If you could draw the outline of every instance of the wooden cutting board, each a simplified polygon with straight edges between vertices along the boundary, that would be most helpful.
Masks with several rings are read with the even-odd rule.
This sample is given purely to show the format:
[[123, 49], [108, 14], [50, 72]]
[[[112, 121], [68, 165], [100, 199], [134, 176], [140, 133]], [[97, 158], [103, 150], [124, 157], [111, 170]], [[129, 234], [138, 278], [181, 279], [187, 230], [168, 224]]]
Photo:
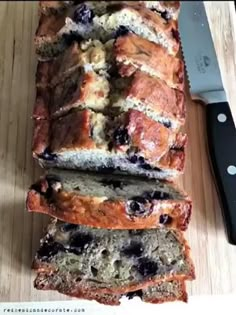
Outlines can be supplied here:
[[[0, 2], [0, 25], [1, 29], [0, 52], [0, 219], [0, 301], [32, 301], [69, 299], [56, 293], [36, 291], [33, 287], [34, 275], [30, 269], [33, 256], [39, 245], [39, 241], [49, 217], [38, 214], [27, 213], [25, 209], [25, 199], [27, 190], [30, 185], [42, 172], [34, 162], [31, 156], [31, 146], [32, 122], [30, 118], [35, 96], [35, 78], [36, 60], [34, 52], [33, 38], [37, 22], [37, 2]], [[192, 197], [194, 204], [192, 219], [186, 236], [190, 243], [192, 250], [192, 254], [196, 267], [196, 280], [188, 285], [189, 293], [194, 295], [213, 294], [228, 294], [236, 291], [236, 248], [227, 243], [223, 227], [221, 213], [214, 184], [208, 162], [206, 147], [206, 135], [204, 121], [204, 107], [194, 104], [189, 97], [187, 101], [188, 115], [186, 130], [189, 136], [189, 141], [185, 174], [179, 181]], [[232, 37], [230, 37], [231, 45], [225, 46], [225, 54], [221, 52], [221, 63], [230, 65], [228, 71], [235, 71], [235, 51], [232, 45]], [[225, 20], [221, 21], [225, 27], [229, 26], [228, 13], [228, 4], [221, 4], [221, 9], [225, 11]], [[227, 85], [231, 96], [233, 96], [232, 82], [230, 80]], [[221, 50], [222, 38], [220, 38], [220, 42], [215, 41]], [[229, 28], [227, 36], [233, 36]], [[215, 31], [216, 37], [219, 32]]]

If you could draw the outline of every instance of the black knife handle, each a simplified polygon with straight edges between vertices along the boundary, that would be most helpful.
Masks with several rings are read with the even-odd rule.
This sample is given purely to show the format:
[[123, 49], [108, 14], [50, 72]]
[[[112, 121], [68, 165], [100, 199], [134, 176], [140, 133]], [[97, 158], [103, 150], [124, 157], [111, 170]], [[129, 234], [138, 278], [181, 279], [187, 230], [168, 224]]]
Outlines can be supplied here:
[[236, 131], [228, 102], [222, 102], [224, 103], [207, 104], [207, 113], [206, 117], [207, 123], [207, 131], [209, 152], [212, 164], [219, 196], [226, 233], [230, 244], [236, 245]]

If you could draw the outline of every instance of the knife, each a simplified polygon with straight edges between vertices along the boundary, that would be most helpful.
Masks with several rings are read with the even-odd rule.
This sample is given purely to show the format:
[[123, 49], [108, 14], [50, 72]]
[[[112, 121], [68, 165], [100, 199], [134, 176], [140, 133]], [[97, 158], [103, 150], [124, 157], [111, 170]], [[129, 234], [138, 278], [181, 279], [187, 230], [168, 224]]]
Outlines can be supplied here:
[[193, 97], [204, 101], [206, 105], [206, 115], [207, 135], [209, 154], [213, 170], [220, 202], [225, 229], [228, 241], [231, 245], [236, 245], [236, 131], [232, 116], [223, 85], [220, 71], [204, 5], [202, 1], [182, 1], [179, 19], [179, 30], [183, 54], [190, 86], [190, 92]]

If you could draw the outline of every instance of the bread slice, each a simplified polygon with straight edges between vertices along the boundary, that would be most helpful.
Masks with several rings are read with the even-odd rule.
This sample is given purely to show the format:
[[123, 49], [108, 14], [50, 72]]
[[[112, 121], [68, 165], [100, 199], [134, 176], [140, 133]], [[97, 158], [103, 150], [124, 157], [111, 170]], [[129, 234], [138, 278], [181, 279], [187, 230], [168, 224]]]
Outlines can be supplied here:
[[54, 220], [49, 226], [46, 236], [41, 241], [41, 245], [35, 256], [32, 267], [38, 273], [51, 273], [55, 272], [60, 277], [64, 277], [71, 276], [77, 284], [83, 290], [90, 290], [99, 293], [126, 293], [149, 287], [163, 281], [169, 281], [178, 280], [182, 281], [195, 279], [194, 265], [190, 257], [190, 249], [182, 233], [165, 228], [146, 230], [118, 230], [96, 229], [78, 225], [74, 225]]
[[163, 124], [170, 129], [177, 130], [184, 125], [186, 118], [186, 112], [185, 97], [184, 93], [175, 89], [171, 89], [165, 82], [157, 78], [152, 77], [144, 72], [136, 71], [132, 77], [127, 79], [123, 78], [119, 79], [115, 78], [111, 79], [110, 110], [112, 113], [128, 111], [130, 109], [135, 109], [140, 111], [152, 119]]
[[123, 33], [124, 29], [135, 33], [138, 35], [161, 45], [167, 49], [169, 54], [176, 55], [179, 50], [179, 40], [176, 21], [172, 20], [167, 21], [157, 14], [140, 4], [133, 5], [119, 4], [117, 3], [106, 8], [108, 13], [101, 15], [95, 15], [93, 11], [87, 6], [83, 4], [78, 7], [74, 10], [65, 11], [62, 15], [41, 15], [38, 27], [36, 31], [35, 38], [36, 52], [40, 60], [46, 61], [57, 56], [75, 39], [79, 40], [82, 38], [87, 39], [91, 38], [96, 39], [100, 39], [104, 42], [110, 39], [118, 36]]
[[175, 178], [183, 172], [185, 161], [185, 148], [187, 140], [187, 135], [180, 133], [175, 134], [169, 129], [149, 118], [144, 114], [135, 110], [131, 110], [113, 119], [113, 118], [87, 110], [81, 111], [74, 111], [65, 116], [52, 121], [46, 120], [35, 120], [35, 125], [33, 141], [33, 155], [39, 162], [41, 166], [48, 167], [55, 167], [71, 169], [94, 170], [98, 171], [102, 170], [117, 171], [135, 175], [140, 175], [162, 179], [169, 178]]
[[38, 212], [46, 214], [66, 222], [100, 228], [117, 229], [141, 229], [161, 227], [165, 226], [182, 230], [186, 230], [190, 221], [192, 204], [190, 199], [187, 194], [174, 185], [170, 183], [161, 182], [157, 180], [151, 180], [147, 181], [141, 178], [104, 174], [67, 171], [54, 169], [49, 171], [44, 177], [31, 186], [27, 196], [27, 210], [33, 212]]
[[183, 61], [176, 57], [167, 54], [165, 49], [160, 45], [153, 43], [148, 40], [134, 34], [127, 34], [129, 35], [119, 36], [115, 42], [114, 49], [114, 55], [117, 61], [120, 65], [119, 73], [123, 76], [129, 76], [133, 74], [133, 72], [139, 69], [166, 82], [169, 87], [183, 91], [184, 87], [184, 65]]
[[112, 306], [115, 305], [120, 305], [125, 298], [132, 299], [136, 297], [140, 298], [143, 302], [157, 304], [174, 301], [180, 301], [187, 302], [187, 294], [184, 281], [170, 281], [162, 282], [153, 286], [124, 294], [98, 293], [94, 290], [88, 290], [83, 288], [76, 282], [74, 278], [69, 275], [61, 274], [59, 277], [56, 272], [48, 274], [46, 273], [39, 273], [36, 278], [34, 282], [34, 287], [39, 290], [55, 290], [63, 294], [77, 298], [89, 300], [93, 300], [99, 303]]
[[[177, 20], [179, 14], [180, 6], [180, 1], [120, 1], [120, 3], [128, 4], [129, 5], [133, 5], [138, 3], [144, 5], [145, 7], [160, 13], [163, 18], [167, 20], [171, 19]], [[53, 14], [62, 14], [70, 6], [77, 7], [76, 1], [39, 1], [39, 5], [40, 11], [44, 14], [48, 15]], [[117, 1], [86, 1], [86, 3], [92, 10], [101, 15], [106, 13], [107, 6], [117, 3]]]

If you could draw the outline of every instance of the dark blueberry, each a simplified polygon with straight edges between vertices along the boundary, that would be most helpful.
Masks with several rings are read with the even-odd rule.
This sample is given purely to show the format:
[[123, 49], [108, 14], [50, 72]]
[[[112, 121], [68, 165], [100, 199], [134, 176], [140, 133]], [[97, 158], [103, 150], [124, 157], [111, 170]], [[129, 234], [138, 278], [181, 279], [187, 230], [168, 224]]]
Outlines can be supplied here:
[[[140, 197], [142, 202], [140, 202], [133, 200], [129, 203], [127, 211], [129, 215], [133, 216], [140, 217], [148, 215], [150, 215], [153, 209], [148, 205], [146, 205], [146, 199]], [[145, 203], [143, 202], [144, 200], [145, 202]]]
[[115, 172], [115, 168], [114, 167], [110, 167], [100, 166], [102, 167], [98, 167], [98, 171], [101, 173], [105, 174], [109, 174]]
[[137, 155], [134, 155], [130, 157], [129, 160], [131, 163], [137, 163], [138, 159]]
[[55, 161], [57, 159], [57, 155], [50, 152], [49, 148], [46, 148], [43, 153], [39, 154], [39, 158], [49, 161]]
[[145, 162], [145, 160], [141, 155], [138, 159], [138, 160], [140, 164], [144, 164]]
[[162, 191], [154, 191], [152, 194], [152, 198], [158, 200], [163, 200], [170, 199], [170, 194]]
[[81, 254], [84, 249], [86, 246], [87, 245], [92, 242], [93, 239], [91, 235], [89, 234], [83, 234], [79, 232], [78, 233], [72, 236], [70, 240], [70, 251], [76, 254]]
[[143, 195], [143, 199], [144, 197], [147, 201], [151, 201], [153, 198], [152, 197], [152, 193], [150, 192], [144, 192]]
[[159, 223], [164, 225], [167, 224], [171, 224], [172, 220], [172, 218], [167, 214], [164, 214], [160, 215], [159, 219]]
[[170, 15], [167, 11], [164, 11], [160, 13], [161, 17], [167, 21], [170, 20], [171, 16]]
[[76, 23], [87, 24], [91, 23], [94, 17], [94, 14], [92, 10], [85, 4], [81, 4], [75, 11], [74, 14], [73, 19]]
[[123, 253], [127, 256], [133, 256], [140, 257], [142, 255], [144, 248], [143, 250], [143, 245], [140, 243], [135, 242], [131, 242], [131, 244], [123, 250]]
[[148, 201], [146, 199], [140, 196], [136, 196], [138, 197], [134, 197], [132, 198], [133, 200], [138, 202], [139, 203], [144, 204]]
[[180, 40], [179, 34], [178, 30], [174, 29], [170, 30], [172, 31], [172, 34], [176, 41], [179, 42]]
[[101, 180], [101, 183], [105, 186], [112, 186], [114, 190], [115, 189], [118, 188], [123, 189], [123, 182], [122, 182], [118, 180], [111, 180], [103, 178], [105, 179]]
[[126, 295], [126, 296], [129, 300], [137, 296], [138, 297], [142, 298], [143, 294], [142, 290], [136, 290], [138, 291], [128, 292]]
[[130, 206], [129, 206], [131, 211], [135, 213], [138, 212], [142, 211], [141, 210], [140, 204], [138, 202], [134, 201], [133, 200], [130, 204]]
[[46, 175], [46, 180], [47, 180], [50, 185], [51, 183], [51, 185], [58, 182], [62, 182], [61, 181], [60, 177], [54, 174], [50, 174]]
[[154, 167], [153, 170], [160, 172], [161, 172], [163, 171], [159, 168], [157, 167]]
[[42, 191], [42, 185], [40, 181], [36, 183], [32, 185], [31, 185], [30, 189], [34, 190], [40, 194], [44, 194]]
[[120, 27], [116, 30], [115, 35], [114, 37], [116, 38], [120, 36], [124, 36], [128, 34], [129, 33], [129, 29], [126, 27], [122, 25], [120, 26], [118, 26]]
[[171, 126], [171, 122], [169, 121], [165, 122], [163, 124], [166, 128], [170, 128]]
[[128, 231], [129, 235], [134, 236], [138, 235], [141, 236], [144, 232], [144, 230], [130, 230]]
[[150, 170], [153, 168], [149, 165], [151, 164], [145, 163], [144, 163], [140, 165], [140, 167], [146, 170]]
[[98, 273], [97, 267], [96, 269], [95, 267], [91, 266], [91, 271], [93, 276], [96, 277]]
[[61, 226], [61, 231], [64, 232], [68, 232], [73, 230], [77, 228], [78, 225], [69, 223], [66, 223]]
[[66, 45], [69, 46], [74, 42], [81, 42], [81, 41], [83, 38], [77, 33], [73, 31], [68, 32], [70, 33], [63, 34], [63, 38]]
[[129, 144], [130, 138], [128, 132], [128, 130], [124, 128], [119, 128], [115, 130], [113, 135], [113, 139], [114, 139], [116, 145], [125, 145]]
[[54, 256], [60, 251], [64, 251], [64, 246], [56, 242], [51, 241], [53, 242], [48, 241], [50, 242], [44, 242], [42, 246], [39, 249], [37, 253], [37, 255], [42, 261], [46, 261], [50, 258]]
[[158, 267], [158, 266], [156, 262], [151, 260], [148, 258], [141, 258], [138, 263], [137, 268], [138, 272], [144, 277], [148, 277], [153, 276], [157, 273]]

